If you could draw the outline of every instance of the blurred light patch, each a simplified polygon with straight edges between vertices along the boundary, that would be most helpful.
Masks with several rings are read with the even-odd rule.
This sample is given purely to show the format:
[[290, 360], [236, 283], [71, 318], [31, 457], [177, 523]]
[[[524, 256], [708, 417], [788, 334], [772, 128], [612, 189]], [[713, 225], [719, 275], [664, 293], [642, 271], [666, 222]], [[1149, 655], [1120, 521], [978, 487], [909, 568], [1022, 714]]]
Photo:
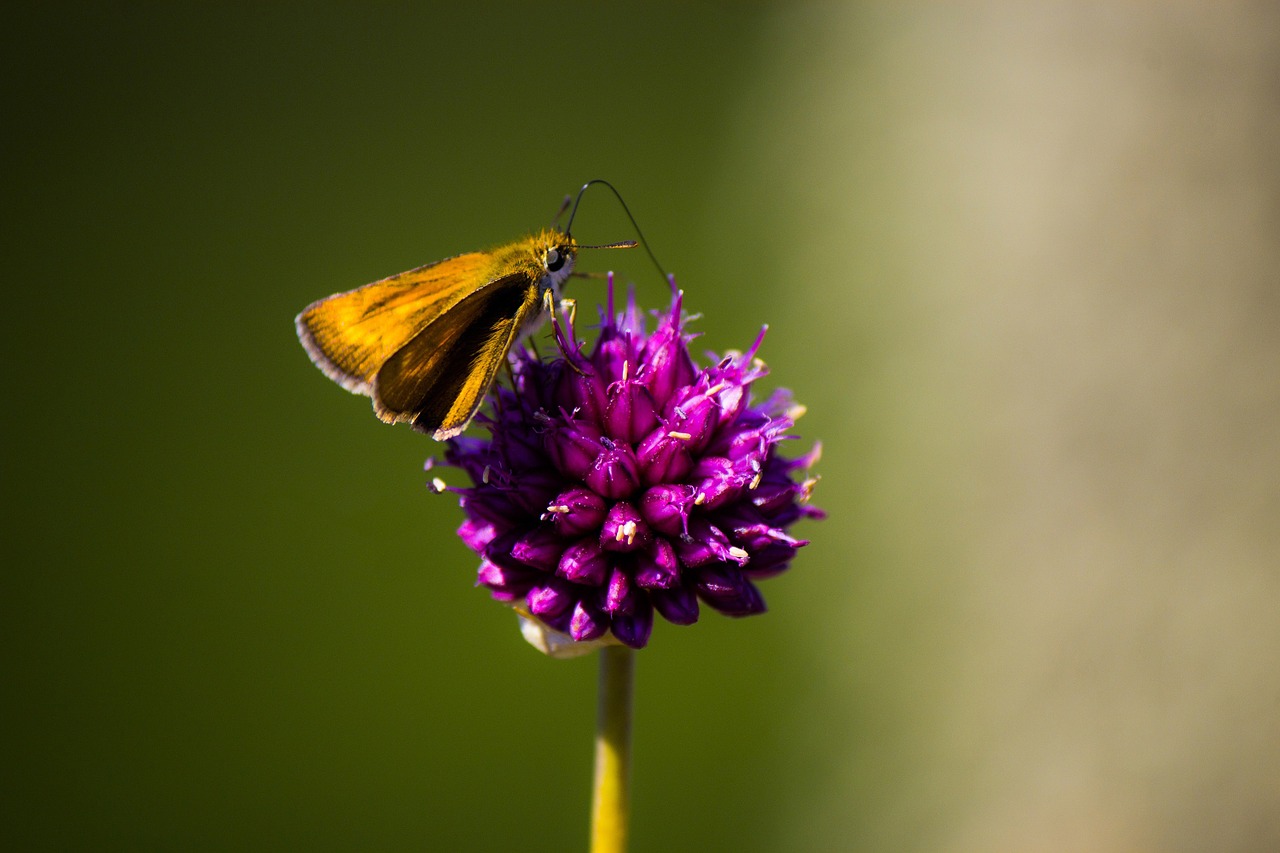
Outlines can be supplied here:
[[[740, 145], [725, 167], [725, 195], [739, 212], [725, 226], [725, 254], [778, 245], [768, 272], [779, 302], [778, 339], [804, 329], [806, 347], [770, 356], [780, 375], [818, 375], [837, 384], [796, 389], [811, 405], [805, 430], [826, 440], [821, 499], [833, 518], [792, 577], [826, 613], [811, 656], [827, 665], [812, 705], [796, 711], [820, 720], [797, 751], [820, 755], [820, 777], [791, 797], [804, 849], [1055, 850], [1275, 850], [1280, 845], [1280, 196], [1280, 16], [1273, 5], [1030, 8], [990, 2], [961, 10], [817, 5], [782, 11], [769, 29], [772, 64], [743, 96]], [[739, 174], [763, 175], [765, 205], [734, 193]]]

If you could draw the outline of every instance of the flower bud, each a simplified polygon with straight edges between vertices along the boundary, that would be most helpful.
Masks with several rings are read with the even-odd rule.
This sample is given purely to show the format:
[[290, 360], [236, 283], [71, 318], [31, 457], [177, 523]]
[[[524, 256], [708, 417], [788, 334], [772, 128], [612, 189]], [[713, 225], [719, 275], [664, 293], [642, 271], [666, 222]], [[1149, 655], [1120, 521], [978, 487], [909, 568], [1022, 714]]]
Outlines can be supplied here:
[[647, 590], [670, 589], [680, 582], [680, 564], [674, 548], [666, 538], [655, 538], [647, 550], [637, 555], [636, 585]]
[[544, 583], [533, 586], [526, 595], [526, 603], [531, 613], [545, 621], [555, 618], [568, 611], [576, 603], [577, 597], [570, 585], [555, 578], [550, 578]]
[[639, 487], [639, 474], [635, 455], [628, 445], [613, 442], [608, 439], [603, 439], [604, 447], [598, 455], [592, 466], [585, 474], [584, 481], [587, 486], [608, 499], [618, 499], [630, 496]]
[[596, 540], [587, 538], [580, 540], [565, 549], [556, 569], [556, 574], [573, 583], [592, 586], [598, 586], [604, 582], [609, 566], [609, 559]]
[[565, 537], [577, 537], [598, 530], [605, 519], [606, 511], [606, 503], [600, 495], [583, 487], [573, 487], [562, 492], [549, 502], [543, 518], [549, 517], [557, 533]]
[[626, 379], [614, 383], [608, 390], [608, 402], [605, 409], [603, 426], [607, 434], [619, 441], [632, 443], [642, 438], [658, 424], [657, 410], [649, 390], [640, 382], [634, 379]]
[[707, 604], [726, 615], [735, 616], [743, 616], [764, 612], [766, 608], [763, 599], [754, 585], [735, 568], [725, 565], [720, 565], [707, 568], [700, 572], [696, 586], [699, 595]]
[[639, 506], [640, 514], [652, 529], [666, 536], [677, 537], [687, 532], [689, 513], [694, 497], [692, 487], [681, 485], [663, 484], [654, 486], [646, 491], [642, 497]]
[[629, 552], [645, 547], [652, 537], [650, 529], [634, 506], [624, 501], [620, 501], [610, 508], [601, 530], [600, 543], [605, 550], [620, 552]]
[[580, 420], [564, 421], [547, 439], [547, 451], [555, 466], [562, 474], [571, 479], [583, 479], [592, 468], [597, 458], [604, 449], [599, 430]]
[[624, 644], [632, 648], [643, 648], [647, 643], [653, 627], [653, 606], [645, 599], [638, 599], [633, 610], [615, 613], [612, 618], [612, 629], [615, 637]]
[[682, 481], [694, 466], [687, 444], [688, 437], [678, 432], [674, 433], [661, 426], [649, 433], [639, 445], [636, 452], [641, 478], [645, 484], [651, 486]]
[[605, 588], [605, 595], [603, 609], [606, 613], [613, 614], [630, 612], [635, 608], [638, 598], [634, 585], [632, 581], [625, 570], [619, 566], [615, 566], [611, 571], [609, 581]]
[[575, 605], [569, 624], [568, 634], [577, 642], [593, 640], [603, 635], [610, 628], [610, 619], [600, 608], [586, 600], [579, 600]]
[[655, 609], [672, 624], [687, 625], [695, 623], [698, 619], [700, 610], [697, 597], [693, 590], [683, 585], [679, 585], [669, 589], [656, 590], [650, 594], [650, 599]]

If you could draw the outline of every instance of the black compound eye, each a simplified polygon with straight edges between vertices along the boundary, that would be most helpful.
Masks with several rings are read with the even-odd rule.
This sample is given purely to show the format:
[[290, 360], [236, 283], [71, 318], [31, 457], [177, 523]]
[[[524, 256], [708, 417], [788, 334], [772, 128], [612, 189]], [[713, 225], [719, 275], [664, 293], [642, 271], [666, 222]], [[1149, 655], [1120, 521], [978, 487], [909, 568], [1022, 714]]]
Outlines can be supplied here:
[[566, 257], [562, 251], [554, 247], [547, 250], [544, 257], [544, 266], [547, 271], [552, 272], [559, 271], [564, 265]]

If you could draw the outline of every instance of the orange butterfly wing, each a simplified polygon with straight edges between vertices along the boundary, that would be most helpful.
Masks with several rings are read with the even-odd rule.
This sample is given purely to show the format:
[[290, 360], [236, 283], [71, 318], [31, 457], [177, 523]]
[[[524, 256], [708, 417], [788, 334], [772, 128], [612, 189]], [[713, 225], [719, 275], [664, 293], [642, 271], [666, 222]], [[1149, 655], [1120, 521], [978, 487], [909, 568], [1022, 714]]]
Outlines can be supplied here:
[[492, 265], [490, 254], [477, 252], [460, 255], [423, 266], [315, 302], [302, 311], [295, 320], [300, 340], [314, 363], [330, 378], [351, 392], [372, 396], [374, 377], [384, 363], [428, 326], [485, 283], [485, 275]]
[[527, 275], [516, 273], [490, 283], [463, 298], [450, 309], [448, 318], [429, 324], [384, 362], [374, 379], [374, 403], [378, 416], [388, 422], [411, 420], [415, 428], [442, 440], [455, 436], [465, 428], [479, 408], [502, 363], [524, 328], [536, 317], [540, 309], [538, 283]]
[[496, 265], [492, 254], [479, 252], [461, 255], [410, 270], [313, 303], [296, 317], [297, 334], [314, 363], [331, 379], [352, 392], [372, 397], [377, 416], [388, 423], [411, 420], [415, 427], [441, 440], [459, 434], [473, 417], [515, 341], [540, 310], [538, 282], [524, 270], [490, 280]]

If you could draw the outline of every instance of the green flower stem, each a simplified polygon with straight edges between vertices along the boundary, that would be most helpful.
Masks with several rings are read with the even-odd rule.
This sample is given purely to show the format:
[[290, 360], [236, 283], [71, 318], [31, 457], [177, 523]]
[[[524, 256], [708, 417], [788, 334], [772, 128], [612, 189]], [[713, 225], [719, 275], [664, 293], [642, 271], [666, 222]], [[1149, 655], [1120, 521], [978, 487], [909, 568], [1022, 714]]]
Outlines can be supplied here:
[[626, 853], [629, 816], [629, 780], [632, 701], [634, 674], [634, 649], [619, 645], [607, 645], [600, 650], [599, 699], [595, 743], [595, 759], [590, 853]]

